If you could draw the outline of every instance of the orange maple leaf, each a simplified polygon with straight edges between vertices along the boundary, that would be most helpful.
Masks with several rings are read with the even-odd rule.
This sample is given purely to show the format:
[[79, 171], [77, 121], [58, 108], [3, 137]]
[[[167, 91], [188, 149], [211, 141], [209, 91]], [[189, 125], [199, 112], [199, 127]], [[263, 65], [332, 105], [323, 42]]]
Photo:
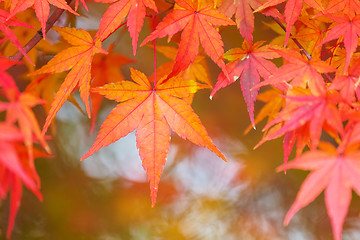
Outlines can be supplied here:
[[330, 0], [327, 5], [325, 9], [324, 8], [323, 13], [327, 14], [328, 13], [335, 13], [342, 12], [350, 17], [353, 17], [359, 14], [360, 14], [360, 4], [358, 0]]
[[154, 207], [161, 173], [165, 164], [170, 142], [171, 135], [170, 128], [174, 131], [181, 137], [201, 146], [205, 147], [214, 152], [220, 157], [225, 160], [225, 158], [213, 143], [199, 119], [187, 102], [182, 99], [197, 91], [197, 82], [190, 80], [186, 80], [176, 77], [169, 79], [167, 82], [165, 77], [152, 87], [147, 77], [139, 71], [131, 69], [131, 78], [136, 82], [128, 81], [123, 81], [107, 85], [94, 89], [94, 91], [103, 95], [107, 98], [113, 100], [120, 102], [111, 112], [103, 124], [95, 142], [91, 148], [81, 159], [85, 159], [92, 155], [101, 148], [110, 144], [125, 136], [136, 129], [137, 145], [144, 169], [147, 171], [148, 180], [150, 181], [150, 188], [152, 203]]
[[81, 29], [53, 27], [61, 36], [73, 46], [59, 53], [44, 66], [36, 71], [28, 75], [34, 75], [48, 73], [54, 73], [66, 71], [71, 69], [57, 93], [51, 106], [51, 108], [45, 122], [42, 133], [44, 134], [47, 130], [51, 122], [54, 118], [56, 114], [72, 92], [75, 87], [79, 84], [80, 90], [80, 95], [85, 104], [88, 115], [90, 118], [89, 93], [91, 74], [91, 64], [93, 57], [96, 53], [106, 53], [106, 51], [102, 49], [100, 40], [94, 41], [88, 32]]
[[183, 30], [174, 66], [170, 75], [169, 78], [176, 75], [187, 68], [195, 59], [198, 54], [199, 44], [199, 39], [205, 51], [211, 58], [225, 73], [227, 75], [224, 61], [223, 61], [222, 56], [224, 52], [221, 36], [215, 28], [215, 26], [230, 25], [235, 25], [235, 23], [217, 10], [214, 9], [212, 4], [210, 4], [205, 1], [177, 0], [177, 4], [173, 11], [166, 16], [157, 26], [155, 30], [142, 42], [141, 46], [157, 38], [161, 38], [167, 35], [171, 36], [180, 31]]
[[325, 24], [323, 22], [310, 18], [312, 17], [307, 15], [305, 16], [300, 16], [298, 20], [305, 25], [301, 26], [292, 37], [297, 39], [305, 49], [312, 56], [320, 56], [321, 54], [321, 48], [317, 47], [321, 42], [323, 39], [324, 32], [325, 28]]
[[127, 16], [127, 22], [128, 30], [132, 39], [133, 50], [133, 54], [136, 55], [137, 44], [140, 31], [143, 25], [144, 20], [146, 13], [146, 7], [147, 7], [157, 12], [157, 9], [154, 0], [120, 0], [109, 7], [104, 14], [100, 21], [99, 29], [96, 35], [101, 41], [103, 41], [118, 28]]

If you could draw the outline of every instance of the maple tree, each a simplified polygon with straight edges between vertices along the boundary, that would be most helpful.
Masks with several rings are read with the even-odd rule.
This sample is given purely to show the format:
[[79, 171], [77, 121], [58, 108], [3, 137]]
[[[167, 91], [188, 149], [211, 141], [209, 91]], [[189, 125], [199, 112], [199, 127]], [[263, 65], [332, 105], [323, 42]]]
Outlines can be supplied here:
[[[2, 2], [0, 10], [1, 53], [0, 62], [0, 198], [4, 199], [10, 192], [10, 214], [6, 237], [10, 238], [21, 199], [23, 185], [30, 190], [41, 200], [40, 179], [35, 170], [34, 159], [40, 157], [51, 157], [51, 150], [48, 143], [51, 134], [56, 134], [54, 119], [67, 99], [83, 111], [72, 94], [79, 90], [93, 132], [103, 98], [118, 102], [102, 124], [96, 140], [81, 160], [86, 159], [102, 148], [135, 131], [137, 147], [150, 185], [151, 204], [155, 206], [160, 178], [165, 164], [170, 145], [171, 131], [197, 145], [207, 148], [226, 162], [225, 157], [212, 141], [203, 125], [191, 106], [195, 93], [201, 89], [211, 89], [210, 98], [216, 100], [216, 92], [225, 91], [227, 86], [239, 80], [252, 127], [267, 119], [263, 130], [264, 134], [255, 148], [270, 140], [283, 137], [284, 162], [279, 171], [296, 168], [310, 172], [301, 187], [294, 203], [285, 217], [284, 224], [288, 224], [295, 213], [312, 202], [321, 192], [325, 191], [325, 203], [335, 240], [341, 239], [343, 226], [349, 207], [353, 190], [360, 196], [360, 104], [360, 58], [358, 52], [360, 29], [360, 2], [356, 0], [343, 1], [289, 0], [282, 6], [283, 0], [177, 0], [173, 1], [153, 0], [95, 0], [106, 8], [96, 32], [78, 28], [67, 18], [80, 16], [89, 9], [84, 0], [79, 9], [79, 1], [12, 0]], [[154, 74], [147, 77], [141, 69], [129, 68], [131, 79], [125, 79], [118, 67], [136, 62], [113, 50], [117, 42], [112, 38], [119, 28], [129, 31], [133, 56], [137, 54], [139, 48], [153, 48]], [[281, 27], [282, 31], [279, 37], [270, 42], [265, 39], [254, 41], [255, 15], [264, 15], [272, 21], [266, 25], [274, 29]], [[222, 31], [234, 28], [244, 38], [243, 42], [224, 50]], [[25, 80], [21, 83], [10, 74], [11, 68], [26, 63]], [[42, 129], [34, 111], [36, 105], [42, 105], [47, 116]], [[208, 71], [206, 58], [215, 63], [220, 73], [215, 83]], [[159, 66], [157, 61], [157, 51], [171, 60]], [[145, 20], [149, 20], [149, 33], [145, 36], [141, 35]], [[265, 103], [257, 114], [254, 107], [256, 99]], [[38, 19], [34, 24], [18, 20], [27, 17]], [[60, 37], [49, 36], [49, 29], [55, 30]], [[168, 36], [167, 45], [155, 43]], [[294, 159], [288, 162], [296, 143]], [[39, 59], [48, 59], [42, 67]], [[49, 3], [54, 6], [51, 16]], [[34, 36], [29, 40], [23, 36]]]

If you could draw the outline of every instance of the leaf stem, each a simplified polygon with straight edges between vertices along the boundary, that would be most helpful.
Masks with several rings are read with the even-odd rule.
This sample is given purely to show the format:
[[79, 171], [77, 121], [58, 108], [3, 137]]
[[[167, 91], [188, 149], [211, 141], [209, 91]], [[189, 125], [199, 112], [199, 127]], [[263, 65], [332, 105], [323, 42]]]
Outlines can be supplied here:
[[[33, 47], [37, 45], [38, 42], [42, 39], [43, 39], [43, 36], [41, 28], [40, 28], [33, 37], [33, 38], [29, 40], [23, 48], [26, 53], [28, 53]], [[56, 9], [47, 20], [46, 25], [45, 32], [47, 33], [54, 24], [59, 18], [65, 10], [64, 9], [56, 8]], [[17, 53], [10, 57], [10, 59], [17, 61], [21, 60], [24, 56], [19, 50]], [[72, 0], [66, 0], [66, 4], [70, 4]]]
[[[156, 86], [157, 74], [156, 75], [157, 71], [157, 67], [156, 54], [156, 41], [154, 38], [153, 42], [154, 56], [154, 87]], [[153, 25], [152, 23], [153, 27], [152, 25], [152, 31], [156, 31], [155, 30], [156, 25], [155, 27], [156, 20], [155, 15], [152, 16]]]

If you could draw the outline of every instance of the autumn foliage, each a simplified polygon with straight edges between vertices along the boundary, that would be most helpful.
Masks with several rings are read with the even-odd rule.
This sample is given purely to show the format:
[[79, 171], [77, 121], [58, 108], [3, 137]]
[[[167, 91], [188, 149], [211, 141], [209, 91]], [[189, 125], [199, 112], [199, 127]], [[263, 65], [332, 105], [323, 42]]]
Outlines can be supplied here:
[[[284, 164], [276, 170], [283, 171], [294, 168], [311, 172], [304, 181], [293, 204], [284, 219], [284, 225], [288, 224], [295, 213], [313, 201], [320, 193], [325, 192], [325, 203], [335, 240], [341, 239], [342, 229], [352, 197], [352, 190], [360, 196], [360, 112], [359, 99], [360, 59], [357, 51], [360, 33], [360, 2], [356, 0], [331, 0], [325, 1], [303, 0], [177, 0], [173, 1], [155, 0], [95, 0], [106, 7], [96, 33], [71, 27], [64, 21], [55, 22], [61, 17], [82, 15], [88, 9], [84, 0], [75, 2], [60, 0], [6, 0], [1, 3], [0, 16], [1, 45], [0, 72], [0, 198], [4, 199], [10, 194], [10, 213], [6, 237], [10, 238], [20, 201], [23, 186], [29, 189], [41, 200], [40, 179], [35, 170], [34, 159], [40, 157], [51, 157], [51, 151], [48, 142], [51, 134], [56, 134], [53, 126], [56, 115], [66, 101], [75, 102], [72, 94], [79, 91], [93, 130], [103, 97], [118, 103], [104, 121], [93, 145], [80, 160], [84, 160], [100, 149], [135, 131], [137, 147], [149, 181], [152, 206], [155, 206], [160, 177], [167, 158], [172, 132], [197, 145], [207, 148], [225, 161], [225, 157], [212, 141], [203, 125], [191, 106], [194, 94], [200, 89], [213, 89], [209, 95], [215, 102], [217, 91], [227, 91], [226, 86], [238, 81], [249, 113], [249, 123], [255, 128], [258, 123], [265, 120], [264, 134], [255, 148], [272, 139], [283, 138]], [[108, 38], [120, 29], [128, 31], [132, 41], [133, 55], [140, 48], [152, 48], [154, 52], [154, 72], [152, 76], [146, 76], [141, 69], [129, 68], [131, 79], [124, 79], [118, 72], [118, 67], [134, 61], [112, 51], [116, 42]], [[254, 17], [261, 14], [265, 15], [273, 26], [279, 26], [285, 31], [271, 42], [254, 40]], [[232, 49], [224, 49], [221, 32], [229, 28], [237, 28], [244, 40]], [[25, 87], [19, 85], [9, 73], [12, 66], [26, 63]], [[206, 70], [206, 57], [218, 66], [220, 73], [216, 81]], [[42, 105], [47, 117], [45, 123], [39, 122], [33, 110], [37, 105]], [[55, 30], [61, 37], [54, 39], [60, 44], [52, 44], [48, 41], [49, 29]], [[161, 53], [171, 60], [167, 63], [157, 66], [157, 53]], [[150, 33], [142, 39], [141, 34], [145, 22], [149, 23]], [[257, 99], [266, 104], [257, 112], [253, 109]], [[38, 63], [40, 54], [49, 60], [42, 67]], [[159, 46], [156, 40], [167, 37], [167, 45]], [[60, 85], [55, 79], [55, 74], [64, 72]], [[25, 44], [21, 39], [25, 34], [34, 36]], [[293, 151], [294, 160], [287, 161]], [[32, 19], [25, 22], [18, 19]]]

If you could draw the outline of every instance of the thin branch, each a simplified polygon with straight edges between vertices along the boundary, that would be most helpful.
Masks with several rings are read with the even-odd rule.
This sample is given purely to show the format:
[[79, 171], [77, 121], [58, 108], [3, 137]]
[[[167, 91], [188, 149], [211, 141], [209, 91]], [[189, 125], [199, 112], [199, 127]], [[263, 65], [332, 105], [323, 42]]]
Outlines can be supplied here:
[[[312, 58], [311, 54], [308, 52], [307, 51], [300, 43], [297, 39], [293, 38], [292, 39], [297, 46], [298, 46], [308, 59], [309, 60], [313, 59]], [[272, 17], [277, 24], [286, 32], [286, 27], [282, 24], [280, 20], [274, 17]], [[327, 81], [331, 81], [331, 78], [329, 74], [327, 73], [323, 73], [327, 80]], [[290, 35], [291, 36], [292, 36], [291, 32]]]
[[[300, 44], [298, 40], [294, 38], [292, 38], [292, 39], [296, 45], [300, 48], [308, 59], [311, 60], [312, 58], [311, 54], [306, 51], [304, 47]], [[274, 21], [286, 32], [286, 27], [281, 23], [279, 19], [273, 17]], [[291, 32], [290, 35], [291, 36], [292, 36]]]
[[[56, 8], [56, 9], [51, 15], [48, 19], [46, 23], [45, 32], [47, 33], [59, 18], [65, 10], [64, 9]], [[43, 39], [42, 29], [40, 28], [36, 33], [31, 40], [29, 40], [27, 44], [23, 47], [24, 51], [27, 53], [35, 46], [36, 46], [38, 42], [42, 39]], [[21, 60], [24, 56], [19, 50], [17, 53], [10, 57], [10, 59], [17, 61]], [[67, 4], [70, 4], [72, 0], [66, 0]]]

